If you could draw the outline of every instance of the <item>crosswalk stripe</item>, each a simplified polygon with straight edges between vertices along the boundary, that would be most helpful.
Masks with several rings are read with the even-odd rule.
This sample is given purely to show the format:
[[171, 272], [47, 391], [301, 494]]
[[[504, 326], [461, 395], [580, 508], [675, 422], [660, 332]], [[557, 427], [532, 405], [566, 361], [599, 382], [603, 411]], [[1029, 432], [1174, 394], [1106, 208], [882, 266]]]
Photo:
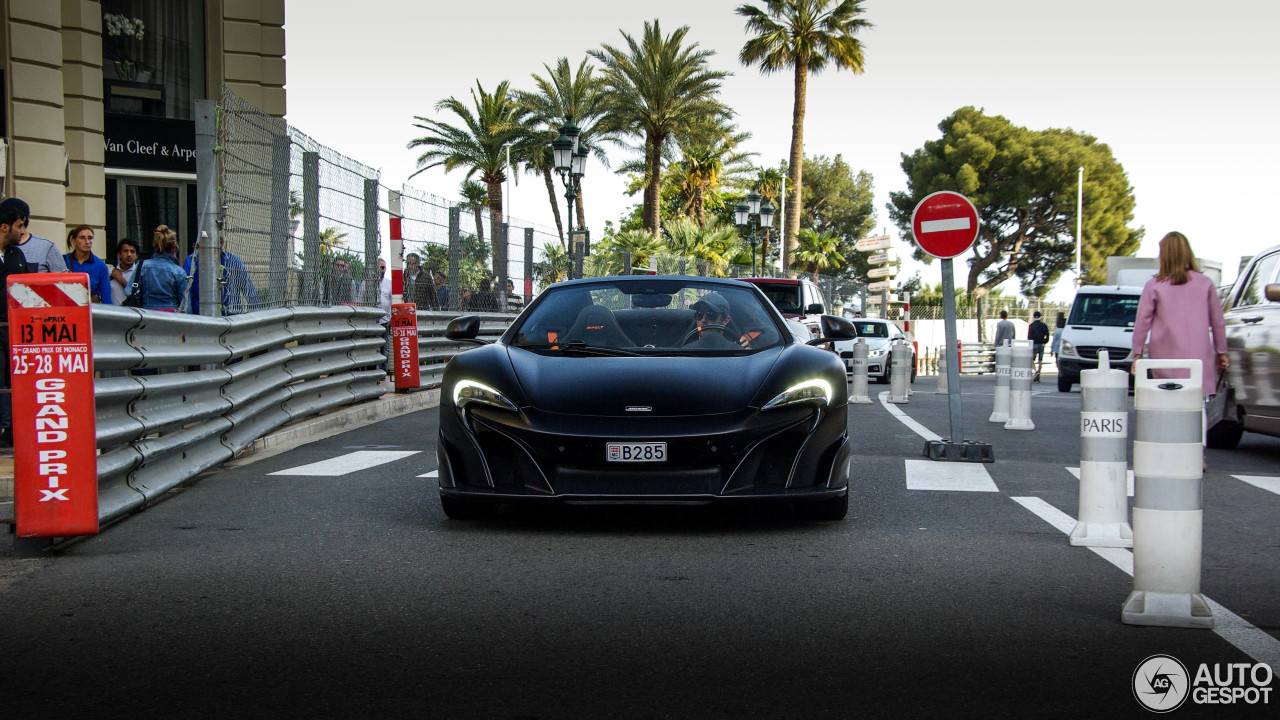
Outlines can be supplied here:
[[[1134, 497], [1134, 474], [1133, 470], [1127, 470], [1127, 497]], [[1078, 481], [1081, 476], [1081, 471], [1079, 467], [1066, 467], [1065, 469], [1073, 475]]]
[[1276, 477], [1240, 475], [1233, 475], [1232, 477], [1264, 490], [1280, 495], [1280, 478]]
[[1000, 492], [983, 464], [958, 462], [941, 462], [930, 460], [906, 459], [905, 463], [906, 485], [908, 490], [983, 492]]
[[421, 451], [356, 451], [327, 460], [269, 473], [269, 475], [294, 476], [335, 477], [389, 463], [418, 453]]
[[[1205, 601], [1211, 606], [1215, 622], [1214, 632], [1255, 660], [1270, 665], [1273, 669], [1280, 666], [1280, 641], [1206, 596]], [[1069, 534], [1074, 528], [1076, 520], [1043, 500], [1035, 497], [1012, 497], [1013, 500], [1065, 534]], [[1133, 552], [1122, 548], [1088, 548], [1131, 576], [1133, 575]]]
[[438, 478], [439, 474], [438, 470], [434, 470], [416, 477], [420, 478]]

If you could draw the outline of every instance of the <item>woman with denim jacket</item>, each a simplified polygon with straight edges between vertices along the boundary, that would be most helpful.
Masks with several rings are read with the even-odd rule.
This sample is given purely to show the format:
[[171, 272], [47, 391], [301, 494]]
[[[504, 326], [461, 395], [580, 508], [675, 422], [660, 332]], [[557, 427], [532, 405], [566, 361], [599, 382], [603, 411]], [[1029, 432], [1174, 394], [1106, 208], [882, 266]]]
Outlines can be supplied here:
[[139, 290], [143, 308], [174, 312], [178, 311], [186, 290], [186, 276], [177, 259], [178, 242], [176, 234], [157, 236], [156, 252], [143, 265], [139, 272]]

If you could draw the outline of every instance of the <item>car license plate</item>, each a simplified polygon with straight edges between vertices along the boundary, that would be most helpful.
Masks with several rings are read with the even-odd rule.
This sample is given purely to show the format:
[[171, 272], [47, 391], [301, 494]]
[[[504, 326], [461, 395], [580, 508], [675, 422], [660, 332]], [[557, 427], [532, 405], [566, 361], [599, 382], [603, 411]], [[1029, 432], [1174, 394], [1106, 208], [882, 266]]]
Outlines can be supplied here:
[[606, 447], [607, 462], [664, 462], [667, 458], [667, 444], [663, 442], [609, 442]]

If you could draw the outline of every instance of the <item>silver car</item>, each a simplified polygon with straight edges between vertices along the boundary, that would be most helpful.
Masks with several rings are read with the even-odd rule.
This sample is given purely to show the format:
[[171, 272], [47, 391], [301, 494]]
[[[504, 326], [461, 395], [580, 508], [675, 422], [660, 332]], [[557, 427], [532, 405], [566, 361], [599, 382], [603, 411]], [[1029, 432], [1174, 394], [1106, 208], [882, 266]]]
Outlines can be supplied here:
[[1230, 364], [1229, 378], [1230, 388], [1222, 420], [1208, 428], [1207, 444], [1215, 448], [1234, 448], [1245, 430], [1280, 437], [1280, 244], [1262, 252], [1252, 258], [1226, 296], [1224, 307]]
[[[894, 321], [880, 319], [854, 318], [852, 322], [859, 339], [863, 339], [868, 346], [868, 378], [881, 383], [888, 383], [890, 379], [890, 347], [897, 339], [906, 339], [906, 335]], [[834, 348], [840, 355], [846, 367], [847, 378], [851, 373], [854, 341], [841, 341], [834, 344]], [[915, 354], [912, 350], [910, 382], [915, 382], [917, 371]]]

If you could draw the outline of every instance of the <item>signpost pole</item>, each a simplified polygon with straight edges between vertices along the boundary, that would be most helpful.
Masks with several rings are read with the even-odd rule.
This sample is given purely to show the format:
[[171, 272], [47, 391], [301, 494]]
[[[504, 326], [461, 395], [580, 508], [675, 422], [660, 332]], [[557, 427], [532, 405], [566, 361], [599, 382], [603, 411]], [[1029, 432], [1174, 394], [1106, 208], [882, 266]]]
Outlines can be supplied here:
[[[944, 304], [944, 322], [945, 352], [957, 346], [956, 309], [954, 287], [953, 259], [949, 258], [941, 259], [943, 306]], [[960, 393], [959, 363], [949, 361], [946, 365], [947, 378], [950, 437], [951, 443], [962, 443], [964, 439], [962, 424]]]

